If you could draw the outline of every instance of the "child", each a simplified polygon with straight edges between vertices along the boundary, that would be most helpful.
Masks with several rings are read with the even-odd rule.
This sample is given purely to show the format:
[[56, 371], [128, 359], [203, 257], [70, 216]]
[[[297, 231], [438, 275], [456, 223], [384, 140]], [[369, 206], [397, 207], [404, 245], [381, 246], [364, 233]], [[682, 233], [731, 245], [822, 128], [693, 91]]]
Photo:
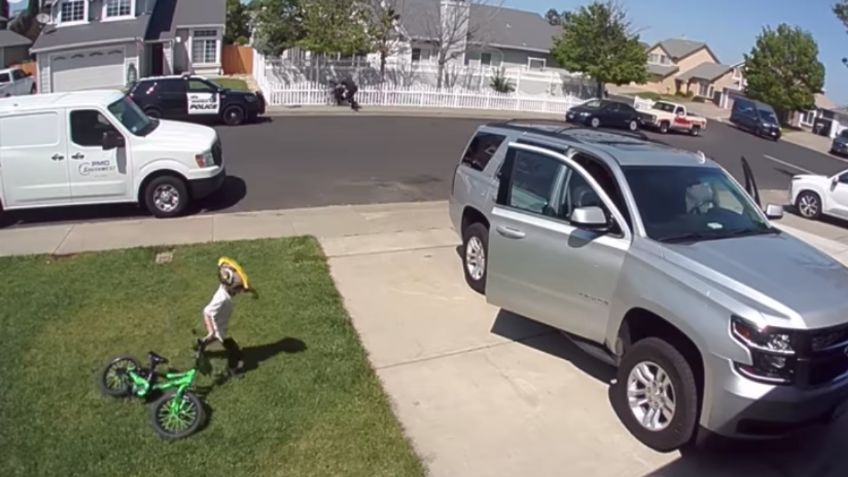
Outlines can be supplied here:
[[251, 291], [246, 274], [236, 262], [224, 257], [219, 260], [218, 269], [219, 286], [208, 305], [203, 310], [204, 323], [208, 333], [204, 338], [198, 339], [198, 346], [203, 349], [210, 343], [217, 341], [221, 343], [225, 349], [227, 357], [228, 373], [232, 376], [239, 374], [244, 371], [244, 365], [242, 352], [235, 340], [227, 336], [228, 324], [234, 308], [232, 298], [240, 293]]

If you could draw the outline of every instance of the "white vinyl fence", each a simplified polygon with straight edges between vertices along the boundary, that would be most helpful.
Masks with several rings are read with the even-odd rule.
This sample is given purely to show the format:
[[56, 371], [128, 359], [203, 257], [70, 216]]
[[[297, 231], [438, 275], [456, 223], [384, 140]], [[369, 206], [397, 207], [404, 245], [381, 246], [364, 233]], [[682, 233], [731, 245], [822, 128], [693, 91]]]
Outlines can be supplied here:
[[[478, 90], [461, 88], [456, 86], [449, 88], [438, 88], [424, 84], [416, 84], [405, 86], [392, 83], [370, 85], [362, 85], [357, 95], [357, 100], [362, 106], [417, 107], [455, 109], [498, 110], [563, 114], [570, 108], [585, 101], [575, 96], [532, 95], [517, 93], [499, 93], [489, 88]], [[308, 106], [332, 104], [331, 87], [325, 83], [313, 81], [282, 81], [272, 73], [272, 68], [259, 53], [254, 56], [254, 76], [267, 101], [269, 106]]]

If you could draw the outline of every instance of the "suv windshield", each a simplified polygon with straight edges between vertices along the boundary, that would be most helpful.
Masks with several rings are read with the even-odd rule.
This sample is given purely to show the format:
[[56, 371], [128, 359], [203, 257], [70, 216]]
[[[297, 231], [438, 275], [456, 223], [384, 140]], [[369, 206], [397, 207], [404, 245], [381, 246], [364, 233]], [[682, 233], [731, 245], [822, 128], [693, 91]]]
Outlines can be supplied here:
[[159, 125], [158, 121], [150, 118], [132, 101], [125, 97], [109, 105], [108, 109], [133, 135], [140, 136], [145, 136], [151, 133]]
[[775, 232], [755, 207], [743, 190], [721, 169], [709, 167], [667, 166], [632, 166], [623, 168], [648, 236], [653, 239], [667, 242], [709, 240]]

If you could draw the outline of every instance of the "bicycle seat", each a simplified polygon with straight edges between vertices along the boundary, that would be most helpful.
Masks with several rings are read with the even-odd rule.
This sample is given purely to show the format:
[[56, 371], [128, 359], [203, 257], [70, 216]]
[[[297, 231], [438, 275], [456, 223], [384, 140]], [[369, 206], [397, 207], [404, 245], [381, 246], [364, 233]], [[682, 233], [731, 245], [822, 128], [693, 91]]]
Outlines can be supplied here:
[[163, 364], [168, 362], [169, 361], [165, 358], [153, 352], [149, 352], [148, 356], [152, 366], [155, 366], [159, 364]]

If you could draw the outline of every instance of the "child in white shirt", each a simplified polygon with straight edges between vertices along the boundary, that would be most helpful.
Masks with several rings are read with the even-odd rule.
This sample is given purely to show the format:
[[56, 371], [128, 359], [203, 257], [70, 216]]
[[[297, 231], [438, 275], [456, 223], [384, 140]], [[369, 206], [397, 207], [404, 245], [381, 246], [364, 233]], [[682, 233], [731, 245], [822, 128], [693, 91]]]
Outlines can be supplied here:
[[250, 290], [246, 276], [236, 262], [223, 257], [219, 262], [218, 273], [219, 285], [211, 300], [203, 310], [203, 320], [208, 333], [204, 338], [198, 339], [198, 346], [204, 348], [209, 344], [217, 341], [221, 343], [226, 350], [228, 371], [230, 375], [240, 374], [244, 369], [243, 353], [235, 340], [227, 335], [228, 326], [234, 307], [232, 299], [235, 295]]

